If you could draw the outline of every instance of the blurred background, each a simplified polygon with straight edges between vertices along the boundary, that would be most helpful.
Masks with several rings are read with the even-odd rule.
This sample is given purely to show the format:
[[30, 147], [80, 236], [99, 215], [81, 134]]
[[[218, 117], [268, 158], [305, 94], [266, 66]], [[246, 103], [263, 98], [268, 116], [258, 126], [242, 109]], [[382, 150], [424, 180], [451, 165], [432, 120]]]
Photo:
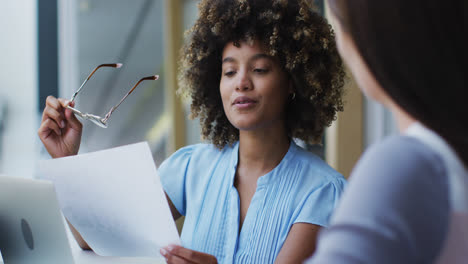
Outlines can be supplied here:
[[[14, 175], [22, 177], [34, 177], [37, 160], [50, 158], [41, 144], [37, 134], [46, 97], [50, 95], [69, 98], [96, 66], [103, 63], [124, 63], [121, 69], [101, 68], [90, 80], [77, 98], [76, 107], [84, 112], [103, 115], [124, 96], [137, 80], [145, 76], [159, 74], [160, 80], [143, 82], [112, 116], [106, 129], [98, 127], [88, 121], [83, 121], [84, 130], [81, 153], [148, 140], [157, 166], [177, 149], [183, 146], [201, 142], [198, 120], [188, 120], [190, 102], [182, 100], [175, 95], [177, 62], [177, 53], [183, 42], [183, 32], [190, 27], [197, 17], [197, 0], [0, 0], [0, 115], [0, 174]], [[350, 77], [347, 86], [345, 110], [327, 131], [322, 146], [303, 146], [319, 154], [346, 177], [361, 153], [369, 145], [396, 131], [392, 116], [380, 106], [364, 99]], [[323, 1], [314, 1], [325, 16]]]

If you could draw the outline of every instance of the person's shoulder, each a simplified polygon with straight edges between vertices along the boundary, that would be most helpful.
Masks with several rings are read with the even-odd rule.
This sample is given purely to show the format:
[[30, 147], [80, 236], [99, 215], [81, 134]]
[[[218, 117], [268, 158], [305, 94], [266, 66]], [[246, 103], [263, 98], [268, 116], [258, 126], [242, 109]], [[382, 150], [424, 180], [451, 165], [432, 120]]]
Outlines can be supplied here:
[[[445, 237], [449, 219], [449, 208], [447, 175], [440, 156], [418, 139], [403, 135], [394, 135], [386, 138], [382, 141], [374, 144], [367, 149], [351, 174], [348, 185], [333, 216], [331, 227], [322, 239], [338, 245], [340, 241], [350, 241], [357, 248], [367, 248], [376, 254], [368, 255], [370, 259], [393, 254], [398, 257], [409, 256], [420, 256], [421, 252], [432, 254], [438, 250]], [[361, 230], [361, 236], [355, 236], [356, 230]]]
[[191, 163], [209, 162], [221, 158], [222, 160], [224, 156], [229, 157], [236, 145], [227, 145], [221, 149], [210, 143], [198, 143], [183, 147], [176, 151], [176, 152], [170, 156], [174, 158], [179, 158], [190, 159]]
[[186, 153], [190, 153], [190, 154], [207, 151], [210, 152], [214, 151], [215, 149], [215, 148], [212, 144], [206, 143], [195, 143], [197, 144], [188, 145], [181, 148], [177, 150], [177, 152]]
[[294, 154], [290, 159], [288, 169], [290, 174], [287, 178], [294, 183], [295, 188], [291, 188], [291, 194], [287, 195], [294, 197], [295, 205], [291, 206], [295, 211], [294, 216], [294, 223], [308, 223], [321, 226], [328, 226], [329, 219], [341, 196], [344, 191], [346, 184], [345, 178], [338, 172], [330, 166], [321, 158], [313, 153], [306, 150], [296, 145], [295, 147]]
[[396, 135], [388, 137], [382, 141], [371, 146], [365, 152], [351, 174], [349, 184], [334, 218], [334, 223], [361, 223], [366, 222], [372, 229], [371, 233], [392, 232], [392, 236], [401, 237], [399, 241], [406, 241], [404, 249], [418, 250], [430, 252], [436, 252], [444, 238], [448, 224], [450, 207], [447, 171], [441, 156], [424, 143], [416, 138], [404, 135]]
[[209, 153], [214, 151], [210, 149], [213, 147], [208, 144], [199, 143], [199, 144], [188, 145], [180, 148], [168, 157], [162, 164], [162, 166], [176, 162], [178, 163], [181, 162], [185, 162], [187, 163], [195, 157], [200, 156], [199, 154], [204, 152]]
[[209, 143], [199, 143], [191, 145], [190, 145], [180, 149], [182, 150], [187, 149], [183, 151], [188, 151], [192, 153], [192, 155], [200, 155], [207, 158], [213, 155], [217, 155], [230, 153], [234, 150], [234, 145], [227, 145], [222, 148], [219, 148], [213, 144]]
[[417, 170], [421, 170], [429, 172], [438, 173], [445, 171], [445, 169], [443, 161], [439, 154], [435, 152], [428, 146], [416, 138], [404, 135], [396, 135], [385, 138], [382, 142], [373, 145], [366, 150], [359, 162], [356, 168], [357, 169], [364, 165], [367, 167], [373, 168], [382, 172], [389, 171], [382, 168], [391, 168], [394, 172], [398, 171], [403, 174], [399, 175], [410, 174]]
[[333, 168], [321, 158], [315, 154], [302, 148], [302, 147], [296, 145], [295, 155], [291, 162], [291, 166], [296, 166], [300, 168], [304, 172], [303, 175], [304, 177], [309, 178], [313, 177], [315, 179], [319, 178], [325, 183], [329, 183], [329, 182], [337, 184], [342, 185], [344, 184], [345, 180], [342, 174], [341, 174]]
[[193, 154], [204, 153], [208, 154], [213, 153], [218, 153], [223, 151], [225, 149], [220, 149], [213, 145], [214, 144], [206, 143], [197, 143], [195, 144], [189, 145], [182, 147], [175, 152], [176, 153], [186, 153]]
[[419, 140], [413, 137], [402, 135], [397, 135], [389, 137], [367, 149], [353, 170], [350, 177], [350, 186], [354, 186], [359, 189], [365, 186], [369, 187], [374, 185], [375, 195], [378, 196], [388, 191], [390, 196], [393, 191], [398, 190], [402, 196], [411, 197], [415, 195], [421, 195], [425, 197], [439, 197], [443, 198], [446, 196], [447, 176], [447, 171], [441, 156]]
[[375, 154], [376, 153], [382, 154], [379, 157], [385, 158], [389, 156], [392, 157], [412, 157], [415, 159], [439, 159], [439, 156], [428, 146], [424, 143], [418, 139], [414, 137], [405, 135], [394, 135], [388, 137], [381, 142], [376, 144], [372, 145], [367, 152]]

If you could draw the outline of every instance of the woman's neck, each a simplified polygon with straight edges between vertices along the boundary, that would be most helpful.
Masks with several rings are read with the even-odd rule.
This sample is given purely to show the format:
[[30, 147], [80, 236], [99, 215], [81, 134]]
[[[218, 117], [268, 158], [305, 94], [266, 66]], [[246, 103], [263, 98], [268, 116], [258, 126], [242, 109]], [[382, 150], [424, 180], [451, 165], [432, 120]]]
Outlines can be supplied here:
[[414, 123], [418, 121], [402, 109], [397, 105], [393, 103], [388, 107], [393, 114], [395, 118], [400, 133], [403, 133]]
[[284, 127], [274, 127], [276, 128], [260, 129], [249, 131], [240, 131], [239, 140], [239, 158], [238, 169], [251, 172], [250, 174], [259, 177], [267, 173], [276, 167], [281, 161], [286, 154], [289, 148], [290, 142]]

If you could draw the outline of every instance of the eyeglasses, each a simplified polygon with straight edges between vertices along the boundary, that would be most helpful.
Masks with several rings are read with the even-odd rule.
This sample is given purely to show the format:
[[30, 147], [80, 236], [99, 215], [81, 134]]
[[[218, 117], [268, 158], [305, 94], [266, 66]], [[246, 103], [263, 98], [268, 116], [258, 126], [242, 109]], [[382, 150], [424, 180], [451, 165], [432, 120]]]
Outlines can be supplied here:
[[[145, 77], [139, 80], [130, 90], [120, 101], [120, 102], [111, 108], [107, 114], [103, 117], [87, 113], [84, 113], [75, 108], [68, 105], [67, 108], [73, 111], [73, 113], [82, 118], [88, 120], [101, 127], [107, 128], [108, 124], [108, 120], [112, 114], [117, 108], [135, 89], [140, 83], [146, 80], [158, 80], [159, 76], [157, 75]], [[79, 88], [73, 95], [69, 101], [73, 102], [78, 94], [82, 89], [87, 82], [96, 71], [100, 68], [105, 67], [119, 68], [124, 64], [118, 63], [114, 63], [110, 64], [102, 64], [96, 67], [89, 75]]]

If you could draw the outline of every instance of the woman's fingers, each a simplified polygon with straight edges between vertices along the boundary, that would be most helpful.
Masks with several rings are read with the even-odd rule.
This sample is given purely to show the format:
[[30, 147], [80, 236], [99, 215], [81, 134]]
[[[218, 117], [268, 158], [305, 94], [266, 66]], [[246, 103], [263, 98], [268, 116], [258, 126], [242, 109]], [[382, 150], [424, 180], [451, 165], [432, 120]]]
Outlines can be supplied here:
[[199, 255], [198, 252], [184, 248], [185, 247], [175, 246], [176, 245], [167, 247], [168, 250], [170, 254], [182, 257], [182, 258], [194, 261], [196, 263], [200, 263], [201, 260]]
[[194, 251], [180, 246], [174, 245], [173, 245], [163, 248], [166, 254], [165, 256], [161, 250], [161, 253], [167, 258], [165, 259], [169, 259], [172, 257], [177, 257], [173, 259], [175, 259], [178, 261], [181, 259], [189, 262], [181, 262], [184, 263], [190, 263], [209, 264], [213, 264], [217, 263], [217, 261], [215, 257], [211, 255], [205, 253]]
[[56, 135], [61, 136], [62, 134], [61, 128], [58, 125], [55, 121], [51, 119], [48, 119], [43, 122], [42, 123], [38, 131], [38, 134], [41, 139], [46, 139], [50, 134], [53, 131]]
[[64, 128], [65, 126], [65, 117], [63, 113], [61, 113], [55, 109], [50, 107], [46, 107], [44, 110], [43, 115], [46, 118], [43, 118], [43, 122], [47, 120], [53, 120], [60, 128]]
[[48, 96], [46, 99], [46, 103], [42, 117], [42, 121], [44, 121], [48, 118], [50, 118], [47, 115], [47, 111], [45, 110], [52, 109], [58, 112], [63, 112], [62, 106], [61, 106], [59, 101], [58, 100], [58, 99], [53, 96]]
[[58, 100], [57, 98], [58, 102], [61, 106], [61, 107], [65, 108], [69, 105], [73, 107], [75, 102], [73, 101], [74, 102], [65, 99], [63, 98], [58, 98]]
[[81, 131], [82, 127], [82, 123], [78, 120], [71, 110], [66, 108], [69, 105], [73, 107], [74, 107], [75, 104], [76, 103], [62, 98], [59, 98], [58, 100], [61, 105], [65, 110], [64, 113], [66, 121], [70, 126], [73, 129], [79, 131]]
[[160, 252], [165, 258], [167, 263], [170, 264], [195, 264], [185, 259], [180, 257], [181, 256], [174, 255], [170, 253], [164, 248], [162, 248], [161, 250], [160, 248]]
[[46, 99], [46, 105], [54, 108], [59, 109], [61, 106], [59, 100], [53, 96], [49, 95]]
[[178, 256], [169, 254], [166, 258], [166, 262], [169, 264], [195, 264], [197, 263], [191, 262]]

